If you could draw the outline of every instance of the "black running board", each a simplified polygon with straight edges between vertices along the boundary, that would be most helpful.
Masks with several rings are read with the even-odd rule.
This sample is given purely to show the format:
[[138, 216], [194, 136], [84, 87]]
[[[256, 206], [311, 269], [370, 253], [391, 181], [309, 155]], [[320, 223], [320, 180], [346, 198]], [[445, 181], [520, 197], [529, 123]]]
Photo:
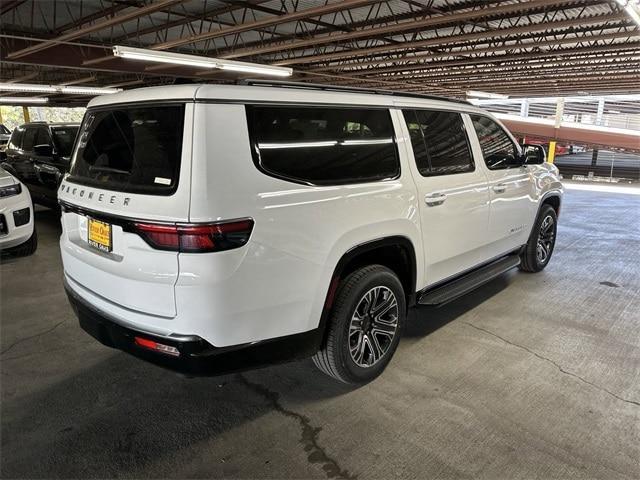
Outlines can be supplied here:
[[418, 304], [423, 305], [439, 306], [449, 302], [458, 298], [519, 265], [521, 260], [518, 255], [508, 255], [490, 263], [445, 284], [425, 291], [419, 295]]

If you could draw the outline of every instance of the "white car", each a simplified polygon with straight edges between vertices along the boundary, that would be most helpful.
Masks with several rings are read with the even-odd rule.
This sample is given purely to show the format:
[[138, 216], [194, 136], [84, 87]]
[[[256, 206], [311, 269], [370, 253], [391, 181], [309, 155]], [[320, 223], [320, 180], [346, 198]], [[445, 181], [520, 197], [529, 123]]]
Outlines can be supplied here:
[[0, 125], [0, 152], [4, 152], [7, 146], [9, 140], [11, 136], [11, 132], [5, 125], [1, 124]]
[[417, 304], [440, 305], [513, 268], [536, 273], [548, 264], [555, 242], [557, 220], [563, 191], [556, 167], [545, 162], [541, 146], [521, 146], [492, 115], [465, 102], [423, 96], [278, 82], [253, 82], [249, 85], [186, 85], [133, 90], [91, 100], [81, 128], [69, 172], [59, 188], [63, 229], [60, 242], [67, 293], [84, 329], [102, 342], [171, 368], [205, 374], [312, 355], [320, 370], [349, 384], [369, 381], [381, 373], [397, 348], [409, 306]]
[[0, 250], [3, 254], [8, 252], [18, 255], [29, 255], [35, 252], [37, 245], [37, 236], [34, 226], [34, 217], [33, 206], [28, 189], [19, 181], [0, 167]]

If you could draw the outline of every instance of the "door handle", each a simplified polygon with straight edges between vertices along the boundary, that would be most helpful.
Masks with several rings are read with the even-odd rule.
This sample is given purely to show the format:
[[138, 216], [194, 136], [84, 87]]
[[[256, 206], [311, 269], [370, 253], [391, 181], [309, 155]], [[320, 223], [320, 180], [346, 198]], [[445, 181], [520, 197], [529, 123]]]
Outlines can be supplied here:
[[431, 207], [436, 206], [443, 204], [447, 197], [445, 194], [439, 193], [434, 193], [432, 194], [427, 194], [425, 197], [425, 203], [429, 206]]
[[493, 186], [493, 191], [498, 194], [504, 193], [505, 192], [507, 188], [506, 184], [501, 183]]

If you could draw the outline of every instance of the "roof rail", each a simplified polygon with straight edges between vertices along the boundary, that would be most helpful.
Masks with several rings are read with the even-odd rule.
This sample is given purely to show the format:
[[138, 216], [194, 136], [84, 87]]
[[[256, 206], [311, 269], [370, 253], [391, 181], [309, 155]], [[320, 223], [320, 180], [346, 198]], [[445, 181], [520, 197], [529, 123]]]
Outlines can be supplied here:
[[235, 83], [239, 85], [258, 86], [266, 86], [303, 89], [331, 91], [388, 95], [392, 96], [438, 100], [447, 101], [471, 105], [471, 103], [465, 100], [434, 95], [406, 92], [402, 92], [391, 90], [356, 87], [348, 87], [335, 85], [301, 82], [275, 80], [257, 79], [241, 79]]

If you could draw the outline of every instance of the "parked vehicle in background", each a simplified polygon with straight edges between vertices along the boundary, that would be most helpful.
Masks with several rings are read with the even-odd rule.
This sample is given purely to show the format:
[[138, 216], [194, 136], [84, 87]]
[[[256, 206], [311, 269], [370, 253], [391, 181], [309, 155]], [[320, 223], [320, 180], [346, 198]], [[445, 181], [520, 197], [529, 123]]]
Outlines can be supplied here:
[[16, 127], [11, 136], [5, 152], [6, 157], [1, 166], [14, 175], [27, 186], [34, 202], [51, 207], [57, 207], [57, 190], [62, 178], [69, 168], [69, 163], [72, 150], [79, 128], [79, 124], [63, 123], [32, 122]]
[[9, 129], [4, 125], [0, 123], [0, 152], [4, 152], [8, 143], [11, 133]]
[[35, 252], [37, 245], [37, 236], [34, 226], [34, 216], [33, 205], [28, 191], [21, 182], [5, 170], [0, 167], [0, 250], [3, 254], [8, 252], [19, 255], [29, 255]]
[[425, 96], [281, 82], [253, 82], [252, 86], [190, 85], [139, 89], [92, 99], [85, 114], [69, 173], [59, 187], [63, 230], [60, 241], [66, 290], [83, 329], [103, 343], [166, 366], [194, 373], [212, 373], [252, 362], [265, 363], [311, 355], [319, 369], [342, 382], [362, 383], [382, 373], [397, 347], [410, 305], [443, 305], [513, 267], [534, 273], [546, 268], [553, 251], [562, 192], [557, 168], [547, 163], [541, 146], [520, 146], [494, 116], [466, 102]]

